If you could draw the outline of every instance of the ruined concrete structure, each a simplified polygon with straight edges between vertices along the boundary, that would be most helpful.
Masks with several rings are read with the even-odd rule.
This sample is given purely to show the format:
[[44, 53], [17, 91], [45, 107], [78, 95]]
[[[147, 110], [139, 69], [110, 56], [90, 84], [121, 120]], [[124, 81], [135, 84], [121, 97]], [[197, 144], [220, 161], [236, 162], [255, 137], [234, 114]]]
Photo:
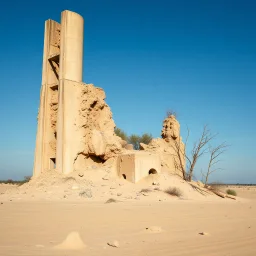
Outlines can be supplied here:
[[180, 125], [175, 116], [171, 115], [166, 118], [163, 122], [163, 126], [161, 134], [162, 138], [158, 138], [154, 139], [147, 145], [140, 143], [140, 149], [149, 152], [155, 153], [159, 155], [161, 160], [161, 164], [163, 168], [177, 175], [182, 176], [182, 170], [185, 165], [185, 158], [184, 151], [185, 153], [185, 148], [184, 144], [180, 135]]
[[138, 152], [114, 133], [115, 124], [113, 120], [111, 111], [105, 100], [105, 94], [103, 89], [82, 82], [83, 60], [83, 32], [84, 22], [82, 17], [76, 13], [68, 11], [63, 11], [61, 17], [61, 23], [48, 19], [45, 24], [44, 48], [41, 90], [34, 164], [34, 178], [44, 172], [54, 169], [64, 174], [68, 174], [74, 171], [83, 171], [89, 166], [101, 165], [109, 159], [113, 158], [112, 165], [116, 176], [122, 177], [132, 182], [136, 182], [150, 174], [161, 172], [161, 165], [166, 166], [170, 169], [174, 168], [174, 163], [172, 146], [174, 141], [180, 139], [179, 124], [175, 118], [165, 119], [162, 134], [163, 139], [155, 139], [148, 145], [140, 145], [144, 152]]
[[92, 158], [94, 162], [104, 161], [121, 151], [120, 137], [115, 136], [114, 131], [115, 124], [112, 119], [112, 114], [109, 107], [105, 102], [105, 94], [102, 89], [82, 83], [83, 57], [83, 32], [84, 22], [82, 17], [74, 12], [64, 11], [61, 16], [61, 23], [51, 20], [47, 20], [45, 24], [44, 52], [43, 59], [42, 84], [41, 91], [35, 154], [34, 167], [34, 176], [38, 176], [41, 173], [50, 169], [56, 169], [61, 172], [67, 174], [82, 166]]
[[145, 152], [136, 151], [132, 152], [129, 152], [125, 154], [120, 155], [118, 158], [118, 168], [119, 176], [123, 177], [123, 178], [135, 183], [151, 174], [156, 174], [161, 172], [161, 164], [160, 159], [158, 154], [151, 153]]

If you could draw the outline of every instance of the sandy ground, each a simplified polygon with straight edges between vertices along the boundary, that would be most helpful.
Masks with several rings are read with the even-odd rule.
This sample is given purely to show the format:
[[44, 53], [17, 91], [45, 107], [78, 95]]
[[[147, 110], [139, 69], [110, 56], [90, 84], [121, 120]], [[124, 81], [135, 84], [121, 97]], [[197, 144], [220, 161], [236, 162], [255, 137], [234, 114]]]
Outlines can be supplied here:
[[[216, 255], [220, 256], [243, 255], [256, 255], [256, 188], [239, 188], [234, 188], [244, 199], [235, 201], [226, 199], [213, 201], [187, 200], [173, 200], [159, 201], [155, 200], [149, 201], [137, 200], [106, 204], [102, 202], [83, 200], [56, 200], [50, 201], [8, 199], [0, 196], [0, 228], [0, 255], [191, 255]], [[118, 248], [112, 247], [107, 244], [117, 240], [119, 244]], [[63, 246], [61, 244], [70, 233], [72, 239]], [[8, 187], [7, 185], [0, 185], [0, 193], [4, 193]], [[84, 248], [78, 247], [82, 243], [86, 244]], [[207, 235], [200, 235], [203, 231]], [[75, 231], [77, 236], [72, 236]], [[82, 241], [77, 241], [80, 237]]]

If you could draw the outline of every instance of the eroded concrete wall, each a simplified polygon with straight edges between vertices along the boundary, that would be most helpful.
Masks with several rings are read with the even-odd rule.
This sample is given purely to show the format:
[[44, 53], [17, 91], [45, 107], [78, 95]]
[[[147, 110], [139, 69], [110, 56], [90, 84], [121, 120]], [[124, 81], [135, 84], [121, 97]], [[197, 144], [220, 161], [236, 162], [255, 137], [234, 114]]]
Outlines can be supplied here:
[[38, 127], [36, 143], [34, 170], [34, 176], [38, 175], [44, 171], [55, 168], [55, 162], [57, 170], [66, 174], [71, 172], [77, 169], [81, 169], [93, 162], [99, 164], [113, 157], [122, 151], [121, 139], [114, 134], [114, 128], [115, 126], [110, 109], [105, 102], [105, 94], [103, 90], [95, 87], [91, 84], [86, 84], [82, 83], [83, 60], [83, 44], [84, 22], [83, 18], [79, 14], [69, 11], [63, 11], [61, 17], [61, 24], [51, 20], [46, 21], [45, 26], [44, 54], [43, 61], [42, 84], [40, 99], [40, 105], [38, 117]]
[[162, 172], [161, 171], [161, 163], [159, 155], [154, 153], [146, 152], [132, 151], [134, 152], [130, 152], [120, 155], [118, 158], [117, 164], [118, 168], [118, 174], [120, 178], [124, 178], [131, 182], [135, 183], [146, 177], [150, 174], [154, 174]]
[[54, 120], [56, 120], [56, 113], [58, 106], [57, 94], [58, 92], [58, 72], [59, 72], [57, 64], [49, 61], [49, 58], [53, 55], [59, 54], [60, 50], [60, 24], [52, 20], [47, 20], [45, 24], [44, 51], [43, 58], [42, 83], [40, 97], [40, 101], [38, 117], [38, 124], [35, 150], [34, 169], [33, 175], [37, 176], [44, 171], [51, 167], [51, 159], [56, 158], [56, 124]]
[[[185, 149], [184, 144], [180, 135], [180, 123], [176, 120], [175, 116], [169, 116], [163, 121], [162, 138], [158, 138], [154, 139], [147, 145], [140, 143], [141, 150], [144, 150], [148, 152], [156, 153], [160, 156], [162, 168], [174, 174], [176, 174], [182, 177], [183, 176], [182, 171], [182, 166], [185, 167], [185, 154], [184, 156]], [[178, 149], [180, 153], [180, 158], [178, 153]]]
[[62, 170], [63, 173], [68, 173], [76, 170], [80, 170], [91, 164], [92, 162], [99, 163], [103, 162], [108, 159], [115, 156], [122, 151], [121, 139], [113, 133], [115, 125], [113, 120], [111, 111], [109, 107], [105, 102], [105, 92], [100, 88], [98, 88], [91, 84], [87, 84], [66, 80], [62, 80], [60, 86], [60, 94], [62, 95], [59, 104], [63, 111], [59, 111], [58, 120], [58, 131], [57, 164], [57, 169]]

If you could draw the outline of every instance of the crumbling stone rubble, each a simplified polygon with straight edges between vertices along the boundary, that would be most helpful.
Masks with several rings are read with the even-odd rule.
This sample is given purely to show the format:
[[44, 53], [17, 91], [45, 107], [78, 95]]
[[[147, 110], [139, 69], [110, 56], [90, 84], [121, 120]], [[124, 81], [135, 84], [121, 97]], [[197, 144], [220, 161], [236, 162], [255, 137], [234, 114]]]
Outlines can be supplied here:
[[89, 165], [94, 162], [97, 163], [103, 162], [113, 157], [122, 152], [122, 139], [115, 135], [114, 128], [115, 128], [115, 124], [112, 118], [112, 113], [109, 106], [105, 103], [105, 94], [103, 89], [95, 87], [93, 84], [86, 84], [81, 91], [79, 99], [80, 105], [79, 114], [79, 118], [76, 125], [83, 135], [83, 138], [81, 138], [82, 146], [82, 151], [78, 152], [77, 158], [75, 163], [76, 168], [80, 161], [82, 165], [86, 165], [86, 159]]
[[[162, 167], [172, 173], [181, 176], [183, 175], [181, 165], [185, 165], [184, 147], [184, 143], [182, 142], [182, 138], [180, 135], [180, 125], [175, 116], [171, 115], [164, 120], [163, 123], [162, 133], [161, 134], [162, 138], [157, 138], [152, 140], [148, 145], [140, 143], [140, 149], [151, 152], [158, 153], [160, 157]], [[180, 157], [178, 156], [178, 152], [180, 153]]]

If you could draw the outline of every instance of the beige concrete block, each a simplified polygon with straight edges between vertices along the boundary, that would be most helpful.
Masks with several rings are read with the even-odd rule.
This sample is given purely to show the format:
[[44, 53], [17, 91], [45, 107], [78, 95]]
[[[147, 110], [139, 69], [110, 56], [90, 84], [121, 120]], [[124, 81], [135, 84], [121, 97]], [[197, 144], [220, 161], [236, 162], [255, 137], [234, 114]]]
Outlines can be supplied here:
[[160, 173], [161, 169], [161, 164], [159, 155], [148, 152], [138, 152], [140, 151], [128, 154], [123, 154], [118, 157], [118, 175], [123, 178], [135, 183], [151, 174]]

